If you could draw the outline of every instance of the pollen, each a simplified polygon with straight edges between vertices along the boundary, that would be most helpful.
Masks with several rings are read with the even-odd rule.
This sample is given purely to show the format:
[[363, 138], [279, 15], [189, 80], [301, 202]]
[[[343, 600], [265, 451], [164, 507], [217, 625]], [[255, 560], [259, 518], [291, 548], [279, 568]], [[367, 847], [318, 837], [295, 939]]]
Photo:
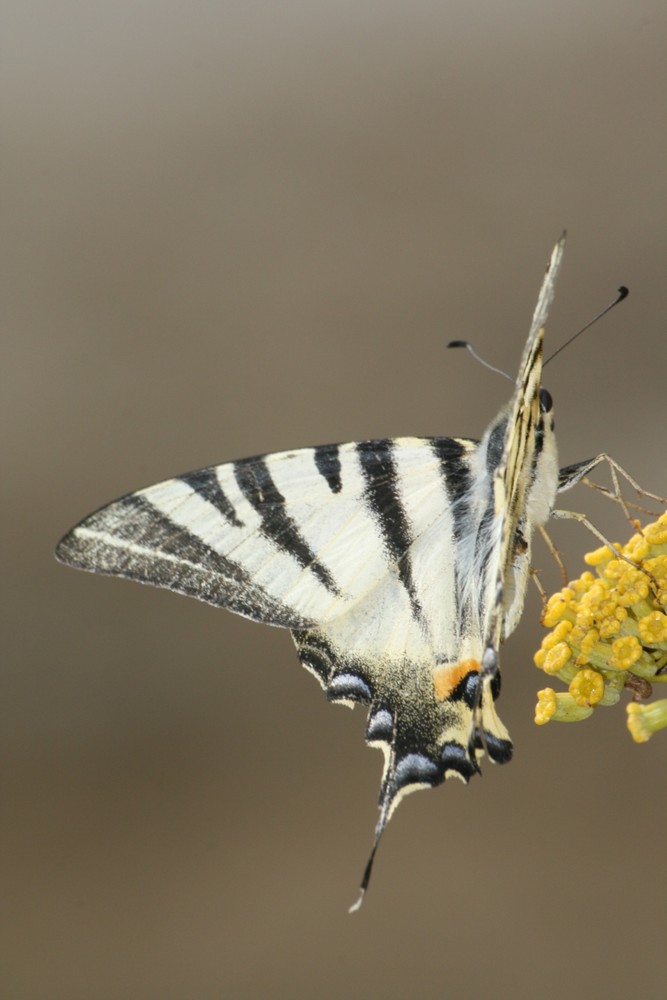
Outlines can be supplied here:
[[549, 721], [578, 721], [589, 716], [598, 708], [618, 703], [625, 688], [634, 698], [628, 708], [628, 727], [635, 741], [644, 742], [656, 730], [667, 726], [667, 700], [639, 705], [639, 699], [650, 698], [654, 683], [667, 683], [667, 516], [666, 512], [653, 523], [642, 528], [635, 522], [637, 532], [624, 545], [604, 546], [585, 556], [585, 562], [592, 568], [548, 599], [542, 622], [549, 630], [534, 658], [537, 667], [568, 685], [568, 691], [558, 693], [549, 688], [540, 692], [535, 720], [539, 725]]

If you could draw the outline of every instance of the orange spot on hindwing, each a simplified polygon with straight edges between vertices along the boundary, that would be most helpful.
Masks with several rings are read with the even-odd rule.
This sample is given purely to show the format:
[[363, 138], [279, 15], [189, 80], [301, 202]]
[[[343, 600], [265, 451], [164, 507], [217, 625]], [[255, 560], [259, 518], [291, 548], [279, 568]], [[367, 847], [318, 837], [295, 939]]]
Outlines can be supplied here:
[[470, 673], [478, 673], [480, 669], [480, 662], [472, 658], [460, 662], [437, 667], [433, 669], [432, 676], [436, 700], [441, 701], [447, 699], [462, 680]]

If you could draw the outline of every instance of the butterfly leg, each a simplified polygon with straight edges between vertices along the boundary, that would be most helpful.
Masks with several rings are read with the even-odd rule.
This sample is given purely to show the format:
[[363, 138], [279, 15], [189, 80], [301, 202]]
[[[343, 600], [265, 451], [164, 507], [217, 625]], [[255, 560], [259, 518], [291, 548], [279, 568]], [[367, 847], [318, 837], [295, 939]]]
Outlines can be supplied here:
[[[540, 533], [550, 553], [560, 570], [563, 586], [566, 586], [568, 582], [568, 574], [562, 559], [558, 550], [544, 527], [540, 524], [539, 529]], [[546, 602], [546, 593], [540, 584], [536, 579], [534, 575], [535, 571], [531, 568], [530, 573], [537, 585], [543, 600], [544, 605]]]
[[586, 528], [604, 545], [611, 549], [612, 552], [616, 550], [614, 544], [607, 539], [592, 523], [585, 515], [579, 512], [559, 509], [555, 509], [551, 512], [551, 516], [557, 519], [567, 519], [574, 520], [581, 524]]
[[[644, 489], [614, 460], [604, 452], [595, 457], [560, 470], [558, 492], [564, 491], [581, 482], [620, 505], [627, 519], [635, 531], [639, 528], [638, 523], [630, 514], [629, 507], [648, 513], [653, 513], [639, 504], [623, 499], [620, 487], [620, 479], [624, 480], [634, 489], [637, 494], [663, 504], [667, 503], [667, 499]], [[558, 510], [552, 510], [552, 516], [563, 519], [569, 518], [580, 522], [607, 547], [615, 552], [615, 546], [591, 524], [585, 516], [577, 512]], [[587, 479], [587, 473], [603, 462], [607, 463], [612, 481], [611, 490]], [[639, 569], [636, 564], [626, 556], [619, 556], [625, 561]], [[653, 585], [657, 588], [657, 582], [652, 578]]]
[[[624, 499], [621, 492], [619, 478], [625, 480], [638, 495], [658, 502], [662, 504], [666, 503], [667, 499], [644, 489], [613, 459], [605, 453], [601, 453], [594, 458], [560, 469], [558, 493], [571, 488], [581, 482], [620, 505], [630, 523], [634, 525], [633, 520], [627, 508], [631, 507], [646, 513], [652, 513], [640, 505]], [[613, 489], [609, 489], [593, 482], [587, 478], [589, 472], [602, 463], [606, 463], [609, 468]]]
[[542, 584], [537, 570], [532, 565], [529, 569], [529, 575], [538, 592], [541, 601], [542, 609], [542, 614], [544, 614], [548, 599], [548, 595], [546, 590]]

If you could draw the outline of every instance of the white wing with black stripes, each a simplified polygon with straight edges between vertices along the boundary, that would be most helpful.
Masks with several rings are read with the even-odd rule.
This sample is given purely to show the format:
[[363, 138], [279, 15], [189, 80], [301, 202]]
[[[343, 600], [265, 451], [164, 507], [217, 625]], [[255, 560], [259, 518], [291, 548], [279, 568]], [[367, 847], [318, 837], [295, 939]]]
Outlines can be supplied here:
[[315, 674], [331, 700], [368, 705], [367, 743], [383, 748], [385, 759], [376, 838], [361, 885], [366, 890], [376, 846], [393, 808], [407, 791], [438, 784], [451, 774], [468, 781], [485, 752], [497, 763], [511, 758], [511, 742], [493, 707], [499, 690], [498, 647], [517, 623], [523, 605], [532, 531], [550, 515], [558, 476], [550, 399], [540, 389], [543, 329], [562, 250], [562, 240], [556, 249], [537, 306], [512, 399], [478, 442], [443, 437], [379, 440], [303, 449], [256, 457], [187, 474], [133, 493], [93, 513], [63, 538], [56, 551], [59, 560], [82, 569], [129, 578], [190, 595], [264, 623], [291, 629], [302, 663]]
[[[248, 459], [186, 474], [128, 495], [88, 517], [63, 539], [56, 552], [61, 561], [96, 572], [122, 576], [164, 587], [230, 609], [256, 621], [289, 628], [320, 627], [360, 609], [380, 604], [397, 619], [412, 623], [413, 643], [452, 634], [456, 619], [454, 569], [450, 559], [434, 567], [433, 544], [446, 559], [453, 543], [454, 520], [445, 465], [464, 476], [473, 445], [446, 439], [401, 439], [309, 448]], [[370, 631], [357, 641], [375, 654], [391, 641], [378, 620], [375, 640]], [[435, 572], [423, 573], [427, 559]]]

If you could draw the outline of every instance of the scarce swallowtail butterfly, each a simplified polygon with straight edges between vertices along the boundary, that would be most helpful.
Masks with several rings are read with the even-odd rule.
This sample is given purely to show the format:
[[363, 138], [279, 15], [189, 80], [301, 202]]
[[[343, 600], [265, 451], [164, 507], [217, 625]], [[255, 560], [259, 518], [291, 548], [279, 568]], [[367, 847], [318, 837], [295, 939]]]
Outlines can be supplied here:
[[383, 749], [385, 758], [374, 844], [363, 876], [358, 906], [368, 885], [376, 848], [389, 818], [404, 794], [434, 786], [453, 776], [467, 782], [476, 772], [485, 753], [498, 764], [510, 761], [513, 744], [494, 707], [500, 689], [499, 648], [521, 617], [530, 562], [532, 534], [551, 516], [557, 491], [576, 484], [603, 456], [558, 471], [551, 396], [541, 386], [544, 329], [564, 248], [564, 236], [554, 249], [538, 300], [512, 396], [479, 441], [445, 437], [383, 439], [307, 448], [259, 456], [191, 472], [125, 496], [84, 519], [60, 541], [56, 554], [62, 563], [93, 572], [125, 577], [185, 594], [267, 624], [290, 629], [301, 661], [317, 678], [330, 701], [368, 706], [367, 744]]

